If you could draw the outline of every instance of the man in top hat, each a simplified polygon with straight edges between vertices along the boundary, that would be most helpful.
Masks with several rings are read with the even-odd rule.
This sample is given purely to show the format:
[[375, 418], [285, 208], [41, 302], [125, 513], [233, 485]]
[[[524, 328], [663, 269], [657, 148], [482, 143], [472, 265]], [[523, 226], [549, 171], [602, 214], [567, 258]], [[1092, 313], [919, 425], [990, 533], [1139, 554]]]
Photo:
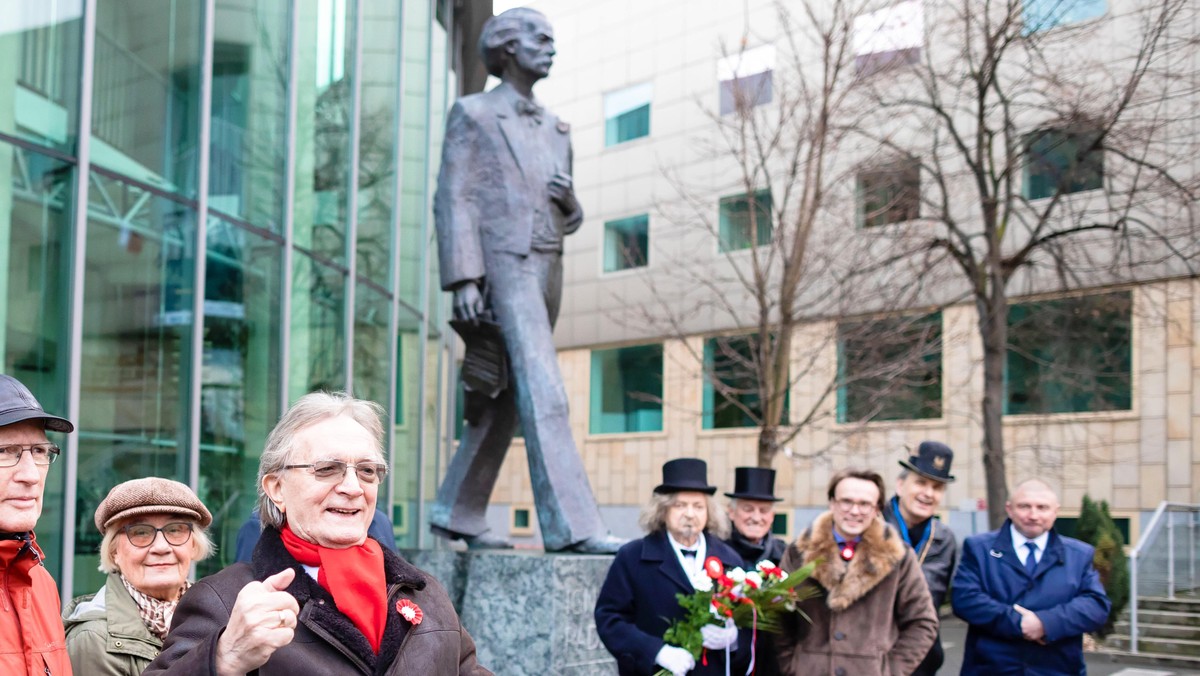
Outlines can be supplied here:
[[704, 577], [703, 563], [707, 557], [716, 557], [727, 567], [742, 566], [741, 557], [720, 539], [729, 532], [724, 513], [718, 510], [713, 497], [717, 487], [708, 484], [706, 462], [693, 458], [680, 458], [664, 463], [662, 484], [655, 488], [651, 500], [639, 519], [647, 535], [620, 547], [598, 596], [594, 613], [597, 631], [604, 645], [616, 658], [620, 676], [651, 675], [664, 668], [676, 676], [687, 674], [726, 674], [726, 655], [729, 650], [731, 673], [744, 674], [750, 658], [750, 632], [737, 630], [733, 625], [703, 627], [704, 645], [707, 650], [707, 665], [698, 665], [686, 649], [664, 644], [663, 635], [671, 622], [684, 616], [675, 594], [692, 594], [696, 589], [693, 581]]
[[[787, 545], [785, 541], [771, 535], [775, 512], [775, 503], [783, 500], [774, 495], [775, 470], [756, 467], [737, 467], [735, 471], [735, 491], [723, 493], [731, 499], [727, 510], [732, 524], [731, 536], [725, 541], [742, 557], [742, 567], [750, 571], [761, 561], [768, 560], [777, 565], [781, 562]], [[767, 632], [759, 632], [754, 651], [754, 673], [760, 676], [773, 676], [779, 672], [773, 641]]]
[[[916, 454], [898, 463], [903, 467], [895, 483], [896, 492], [884, 510], [884, 519], [894, 527], [916, 554], [927, 583], [935, 610], [944, 602], [957, 558], [957, 545], [955, 535], [936, 515], [944, 497], [947, 484], [954, 481], [954, 476], [950, 474], [954, 452], [945, 444], [935, 441], [923, 441], [918, 447]], [[939, 634], [930, 650], [913, 676], [930, 676], [936, 673], [945, 660]]]
[[43, 554], [36, 542], [34, 529], [41, 512], [44, 489], [50, 466], [60, 454], [60, 448], [49, 441], [46, 430], [70, 434], [75, 428], [67, 419], [47, 414], [27, 387], [11, 376], [0, 374], [0, 574], [5, 580], [0, 592], [0, 674], [71, 674], [72, 670], [66, 650], [58, 588], [43, 564]]

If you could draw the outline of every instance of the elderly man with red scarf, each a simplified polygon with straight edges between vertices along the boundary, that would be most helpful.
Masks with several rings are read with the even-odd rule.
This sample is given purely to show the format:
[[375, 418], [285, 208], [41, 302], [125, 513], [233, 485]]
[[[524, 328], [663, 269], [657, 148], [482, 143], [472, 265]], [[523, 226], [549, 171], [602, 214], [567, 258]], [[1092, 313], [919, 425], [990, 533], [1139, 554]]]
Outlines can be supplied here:
[[492, 673], [478, 664], [473, 641], [462, 626], [447, 594], [438, 582], [368, 536], [378, 490], [388, 471], [382, 456], [382, 408], [344, 394], [314, 393], [302, 397], [282, 418], [267, 440], [259, 468], [259, 508], [264, 528], [250, 563], [238, 563], [193, 585], [180, 602], [161, 654], [142, 674], [146, 676], [165, 674], [257, 674], [261, 676], [295, 676], [299, 674], [464, 674], [480, 676]]

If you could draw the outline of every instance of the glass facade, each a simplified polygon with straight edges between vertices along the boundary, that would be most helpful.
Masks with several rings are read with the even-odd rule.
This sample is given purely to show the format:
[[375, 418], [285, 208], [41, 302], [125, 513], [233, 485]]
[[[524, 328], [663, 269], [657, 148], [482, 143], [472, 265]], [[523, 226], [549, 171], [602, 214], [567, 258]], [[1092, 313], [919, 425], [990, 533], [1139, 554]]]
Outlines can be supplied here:
[[936, 312], [926, 315], [889, 317], [857, 322], [843, 322], [838, 325], [838, 368], [837, 419], [839, 423], [940, 418], [942, 413], [942, 313]]
[[752, 196], [745, 193], [723, 198], [719, 201], [719, 251], [726, 252], [747, 249], [753, 246], [764, 246], [770, 243], [773, 231], [772, 210], [773, 202], [769, 190], [760, 190]]
[[646, 432], [657, 432], [663, 430], [663, 345], [656, 344], [592, 351], [591, 356], [589, 433], [594, 434]]
[[313, 389], [343, 389], [385, 405], [394, 424], [386, 437], [395, 480], [381, 495], [381, 508], [396, 517], [397, 540], [416, 547], [422, 500], [429, 498], [438, 466], [447, 349], [435, 259], [431, 260], [429, 204], [444, 113], [458, 83], [450, 71], [455, 15], [448, 7], [380, 0], [67, 0], [49, 3], [24, 2], [0, 15], [0, 201], [0, 325], [3, 370], [27, 383], [47, 409], [73, 417], [78, 433], [51, 439], [68, 450], [51, 470], [37, 535], [66, 597], [100, 587], [94, 510], [114, 484], [137, 477], [164, 476], [191, 484], [212, 512], [216, 556], [198, 566], [199, 575], [213, 572], [232, 562], [237, 531], [255, 504], [258, 460], [267, 435], [288, 403]]
[[649, 227], [649, 218], [647, 214], [643, 214], [607, 222], [604, 225], [604, 249], [603, 258], [604, 272], [613, 272], [647, 266], [648, 261]]
[[[758, 426], [764, 417], [763, 401], [759, 378], [760, 370], [757, 366], [760, 341], [758, 333], [744, 336], [715, 337], [706, 339], [704, 345], [704, 365], [705, 375], [702, 393], [702, 429], [721, 429]], [[787, 425], [790, 403], [790, 391], [784, 393], [783, 411], [781, 424]]]

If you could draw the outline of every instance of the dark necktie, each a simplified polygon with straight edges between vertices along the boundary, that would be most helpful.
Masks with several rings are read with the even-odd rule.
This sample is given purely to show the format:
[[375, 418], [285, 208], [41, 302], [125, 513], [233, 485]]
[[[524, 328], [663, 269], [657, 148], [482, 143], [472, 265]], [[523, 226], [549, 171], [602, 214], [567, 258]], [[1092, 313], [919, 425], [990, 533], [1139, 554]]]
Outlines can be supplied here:
[[697, 554], [698, 550], [682, 549], [680, 550], [684, 557], [689, 558], [695, 558]]
[[1039, 547], [1033, 542], [1027, 542], [1025, 546], [1028, 550], [1028, 554], [1025, 563], [1025, 568], [1028, 574], [1032, 577], [1037, 567], [1037, 562], [1036, 553]]

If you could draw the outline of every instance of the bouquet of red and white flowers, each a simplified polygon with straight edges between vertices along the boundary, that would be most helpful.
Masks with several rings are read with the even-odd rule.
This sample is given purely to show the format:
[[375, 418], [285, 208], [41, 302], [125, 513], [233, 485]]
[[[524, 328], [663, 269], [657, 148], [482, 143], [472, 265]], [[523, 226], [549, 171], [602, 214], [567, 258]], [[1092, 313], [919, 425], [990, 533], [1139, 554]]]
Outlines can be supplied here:
[[[798, 612], [807, 619], [797, 606], [800, 602], [817, 594], [815, 587], [798, 588], [800, 584], [809, 578], [819, 561], [814, 561], [788, 575], [771, 561], [761, 561], [752, 572], [737, 568], [726, 570], [718, 557], [707, 557], [702, 573], [691, 581], [696, 590], [692, 595], [676, 594], [680, 605], [686, 613], [683, 617], [674, 621], [664, 634], [664, 643], [688, 650], [697, 661], [706, 663], [701, 628], [707, 625], [723, 625], [730, 619], [738, 628], [776, 632], [780, 630], [780, 617], [787, 612]], [[670, 676], [671, 672], [663, 668], [656, 676]]]

